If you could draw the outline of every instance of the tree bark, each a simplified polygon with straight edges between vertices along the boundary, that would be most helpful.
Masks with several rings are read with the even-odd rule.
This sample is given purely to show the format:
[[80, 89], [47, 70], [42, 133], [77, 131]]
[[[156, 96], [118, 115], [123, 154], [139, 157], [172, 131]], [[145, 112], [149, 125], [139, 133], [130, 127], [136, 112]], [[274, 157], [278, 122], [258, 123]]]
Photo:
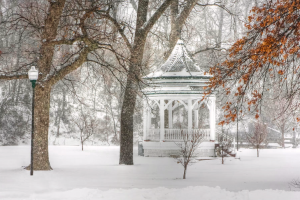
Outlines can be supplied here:
[[145, 35], [142, 33], [137, 33], [135, 39], [136, 39], [130, 61], [130, 68], [129, 72], [127, 76], [127, 81], [122, 108], [121, 115], [121, 125], [120, 148], [120, 164], [133, 165], [133, 117], [136, 100], [136, 94], [137, 96], [139, 78], [141, 73], [141, 66], [143, 55], [144, 47], [146, 39]]
[[49, 159], [48, 148], [48, 132], [49, 126], [50, 96], [51, 88], [49, 87], [43, 87], [39, 85], [37, 85], [35, 89], [35, 97], [34, 102], [35, 106], [34, 111], [34, 137], [33, 142], [34, 146], [33, 153], [33, 170], [50, 170], [52, 169], [50, 165]]

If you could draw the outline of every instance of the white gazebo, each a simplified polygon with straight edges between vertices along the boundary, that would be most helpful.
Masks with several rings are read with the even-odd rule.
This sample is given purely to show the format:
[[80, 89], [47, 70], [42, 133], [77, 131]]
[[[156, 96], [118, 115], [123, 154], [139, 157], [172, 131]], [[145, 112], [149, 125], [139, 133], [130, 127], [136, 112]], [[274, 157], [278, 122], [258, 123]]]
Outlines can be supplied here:
[[[216, 122], [215, 117], [216, 108], [215, 103], [215, 95], [211, 94], [203, 100], [204, 94], [210, 79], [212, 76], [203, 72], [200, 68], [189, 55], [182, 41], [179, 40], [167, 61], [161, 66], [159, 70], [144, 77], [143, 80], [147, 83], [147, 87], [143, 89], [144, 97], [143, 132], [143, 140], [144, 156], [168, 156], [178, 153], [178, 146], [174, 143], [182, 141], [182, 132], [192, 134], [200, 131], [205, 134], [204, 142], [202, 142], [199, 148], [199, 153], [203, 156], [214, 156], [215, 126]], [[210, 116], [203, 120], [203, 116], [198, 116], [202, 113], [198, 112], [202, 107], [206, 107]]]

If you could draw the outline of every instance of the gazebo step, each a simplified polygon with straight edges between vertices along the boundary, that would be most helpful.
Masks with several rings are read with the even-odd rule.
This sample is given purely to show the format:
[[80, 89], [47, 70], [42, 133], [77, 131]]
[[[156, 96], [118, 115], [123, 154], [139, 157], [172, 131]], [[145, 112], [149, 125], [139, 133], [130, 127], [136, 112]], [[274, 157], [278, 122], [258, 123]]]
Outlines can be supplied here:
[[[144, 156], [149, 157], [167, 157], [173, 155], [177, 155], [181, 154], [179, 152], [180, 148], [177, 146], [175, 142], [143, 142], [144, 154]], [[214, 147], [215, 143], [213, 142], [202, 142], [196, 151], [198, 157], [199, 156], [204, 156], [206, 157], [215, 156]]]

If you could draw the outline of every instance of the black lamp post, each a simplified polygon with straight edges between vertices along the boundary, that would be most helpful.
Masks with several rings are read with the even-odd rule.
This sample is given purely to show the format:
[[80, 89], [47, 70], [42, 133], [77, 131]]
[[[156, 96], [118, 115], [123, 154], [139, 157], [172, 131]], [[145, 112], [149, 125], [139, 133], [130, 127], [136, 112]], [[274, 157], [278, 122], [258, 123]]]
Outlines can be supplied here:
[[238, 107], [235, 109], [237, 109], [236, 113], [237, 112], [237, 152], [239, 149], [239, 145], [238, 147], [239, 143], [238, 142], [239, 142], [238, 131], [238, 124], [239, 126], [238, 122], [239, 124], [238, 119], [239, 121], [238, 114]]
[[32, 124], [31, 141], [31, 154], [30, 171], [30, 175], [33, 175], [33, 147], [34, 131], [34, 105], [35, 93], [35, 89], [36, 81], [38, 78], [38, 69], [37, 71], [33, 65], [29, 71], [28, 70], [28, 75], [29, 79], [32, 84], [33, 91], [32, 100]]

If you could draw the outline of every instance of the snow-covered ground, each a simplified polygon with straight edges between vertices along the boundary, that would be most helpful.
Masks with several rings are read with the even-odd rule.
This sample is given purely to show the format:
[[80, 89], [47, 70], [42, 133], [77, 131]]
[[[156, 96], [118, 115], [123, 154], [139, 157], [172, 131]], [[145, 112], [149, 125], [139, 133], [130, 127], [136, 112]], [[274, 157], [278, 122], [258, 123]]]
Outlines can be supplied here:
[[30, 176], [28, 171], [21, 168], [28, 164], [30, 159], [30, 146], [1, 146], [0, 151], [0, 200], [6, 200], [10, 199], [17, 200], [69, 200], [103, 199], [107, 200], [114, 199], [122, 200], [165, 199], [179, 200], [186, 199], [191, 200], [195, 199], [250, 200], [269, 199], [300, 200], [300, 191], [290, 191], [289, 182], [300, 177], [300, 149], [275, 149], [261, 150], [260, 158], [256, 158], [256, 150], [244, 149], [237, 155], [242, 159], [226, 158], [225, 165], [221, 164], [220, 158], [210, 160], [200, 161], [188, 168], [186, 181], [182, 179], [183, 169], [173, 158], [153, 157], [143, 157], [137, 156], [137, 149], [135, 149], [134, 161], [135, 165], [131, 166], [118, 165], [119, 147], [96, 147], [89, 146], [82, 152], [79, 146], [49, 146], [51, 166], [55, 169], [51, 171], [40, 171], [34, 172], [34, 176]]

